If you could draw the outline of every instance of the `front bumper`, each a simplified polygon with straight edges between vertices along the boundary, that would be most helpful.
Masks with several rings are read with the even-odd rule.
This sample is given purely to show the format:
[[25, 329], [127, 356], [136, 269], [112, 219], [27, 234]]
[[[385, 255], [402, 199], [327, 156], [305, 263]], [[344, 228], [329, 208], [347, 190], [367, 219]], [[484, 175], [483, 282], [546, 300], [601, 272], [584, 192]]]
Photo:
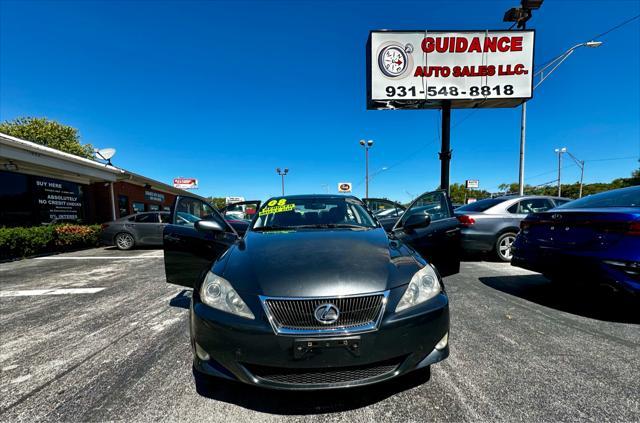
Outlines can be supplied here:
[[[277, 389], [306, 390], [344, 388], [371, 384], [394, 378], [445, 359], [449, 353], [448, 345], [441, 349], [435, 349], [436, 344], [449, 332], [448, 297], [442, 293], [421, 305], [397, 314], [392, 311], [404, 291], [403, 287], [390, 291], [389, 304], [377, 330], [356, 335], [313, 337], [315, 341], [346, 338], [357, 339], [358, 349], [334, 347], [314, 349], [296, 358], [294, 352], [294, 340], [300, 341], [303, 337], [276, 335], [263, 313], [258, 313], [255, 320], [244, 319], [211, 308], [201, 303], [196, 293], [193, 298], [191, 310], [191, 336], [194, 353], [194, 367], [202, 373], [259, 386]], [[253, 310], [261, 309], [250, 305]]]
[[513, 256], [511, 261], [512, 265], [544, 274], [551, 277], [577, 279], [607, 284], [614, 287], [636, 295], [640, 294], [640, 275], [634, 271], [633, 263], [614, 259], [610, 260], [588, 254], [582, 255], [574, 253], [572, 254], [560, 249], [544, 248], [523, 248], [517, 240], [512, 247]]

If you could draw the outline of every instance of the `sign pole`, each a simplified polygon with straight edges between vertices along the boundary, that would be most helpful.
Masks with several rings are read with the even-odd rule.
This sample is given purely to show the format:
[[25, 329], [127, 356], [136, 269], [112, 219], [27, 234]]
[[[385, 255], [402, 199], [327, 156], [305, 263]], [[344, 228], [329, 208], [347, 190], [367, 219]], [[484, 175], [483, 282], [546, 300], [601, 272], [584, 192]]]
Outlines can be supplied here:
[[439, 155], [441, 162], [441, 178], [440, 189], [445, 190], [449, 193], [450, 189], [450, 181], [449, 177], [450, 171], [450, 162], [452, 154], [450, 147], [450, 126], [451, 104], [450, 100], [444, 100], [442, 106], [442, 128], [441, 132], [442, 136], [441, 145], [441, 151]]

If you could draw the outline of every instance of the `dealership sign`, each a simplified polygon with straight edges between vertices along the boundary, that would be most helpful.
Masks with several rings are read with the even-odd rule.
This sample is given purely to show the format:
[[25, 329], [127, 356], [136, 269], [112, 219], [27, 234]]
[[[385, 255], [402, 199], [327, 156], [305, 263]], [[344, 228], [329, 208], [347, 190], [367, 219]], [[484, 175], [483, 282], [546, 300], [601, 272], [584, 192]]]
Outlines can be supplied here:
[[146, 191], [145, 190], [144, 195], [145, 200], [154, 201], [158, 202], [163, 203], [165, 199], [165, 195], [157, 192], [151, 191]]
[[466, 187], [467, 189], [472, 188], [479, 188], [479, 180], [466, 180]]
[[37, 205], [41, 222], [49, 222], [59, 220], [73, 221], [83, 218], [83, 194], [81, 185], [71, 182], [42, 177], [34, 177], [33, 184], [34, 199]]
[[514, 107], [532, 97], [534, 39], [535, 31], [371, 31], [367, 48], [367, 109], [419, 108], [441, 108], [444, 101], [451, 101], [451, 108], [492, 107]]
[[352, 192], [352, 183], [348, 182], [342, 182], [338, 184], [338, 191], [342, 193], [348, 193]]
[[173, 183], [174, 188], [183, 189], [197, 189], [198, 187], [198, 180], [194, 178], [174, 178]]

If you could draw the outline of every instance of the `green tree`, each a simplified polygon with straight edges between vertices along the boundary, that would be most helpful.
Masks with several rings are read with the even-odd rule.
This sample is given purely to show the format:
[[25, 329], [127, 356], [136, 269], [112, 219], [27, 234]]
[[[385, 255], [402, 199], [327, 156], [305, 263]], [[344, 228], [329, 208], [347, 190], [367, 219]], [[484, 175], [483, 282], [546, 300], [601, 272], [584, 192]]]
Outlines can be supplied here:
[[490, 193], [488, 191], [476, 189], [467, 189], [465, 184], [459, 183], [454, 183], [450, 185], [450, 196], [452, 203], [459, 204], [464, 204], [466, 199], [470, 198], [474, 198], [478, 200], [490, 197]]
[[222, 208], [226, 206], [226, 199], [223, 197], [206, 197], [207, 201], [212, 205], [213, 205], [219, 210]]
[[0, 132], [23, 139], [68, 153], [82, 157], [92, 159], [94, 150], [92, 144], [81, 144], [79, 137], [78, 130], [72, 127], [45, 118], [27, 117], [21, 117], [11, 121], [7, 121], [0, 123]]

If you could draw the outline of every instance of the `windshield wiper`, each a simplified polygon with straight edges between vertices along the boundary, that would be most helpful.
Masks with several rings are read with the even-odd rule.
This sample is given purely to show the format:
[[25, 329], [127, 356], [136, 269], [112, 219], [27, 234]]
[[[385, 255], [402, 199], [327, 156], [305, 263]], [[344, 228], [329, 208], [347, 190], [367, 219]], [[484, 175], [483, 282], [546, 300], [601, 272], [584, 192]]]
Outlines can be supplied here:
[[261, 231], [270, 231], [285, 230], [290, 229], [292, 228], [287, 226], [273, 225], [269, 225], [271, 226], [267, 226], [255, 227], [250, 230], [258, 232]]
[[350, 224], [335, 224], [329, 223], [327, 224], [321, 224], [299, 225], [292, 227], [296, 229], [303, 228], [301, 229], [308, 228], [340, 228], [363, 229], [369, 229], [373, 227]]

